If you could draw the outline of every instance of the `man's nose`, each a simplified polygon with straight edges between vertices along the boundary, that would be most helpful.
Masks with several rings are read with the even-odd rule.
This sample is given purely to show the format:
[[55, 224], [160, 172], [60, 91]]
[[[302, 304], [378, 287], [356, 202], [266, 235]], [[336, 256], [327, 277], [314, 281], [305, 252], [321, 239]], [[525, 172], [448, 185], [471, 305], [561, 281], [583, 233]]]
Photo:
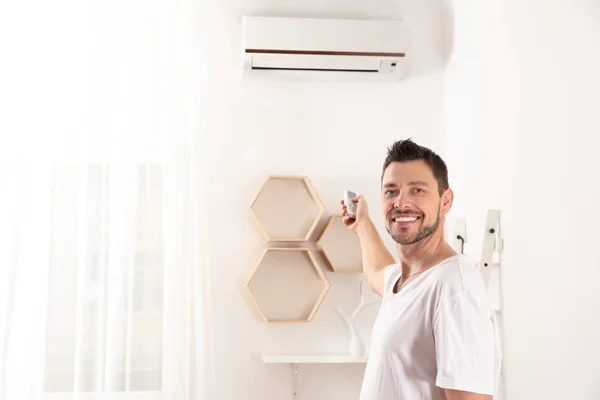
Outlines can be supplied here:
[[400, 191], [397, 196], [394, 202], [394, 208], [399, 209], [408, 208], [409, 206], [408, 196], [405, 195], [403, 191]]

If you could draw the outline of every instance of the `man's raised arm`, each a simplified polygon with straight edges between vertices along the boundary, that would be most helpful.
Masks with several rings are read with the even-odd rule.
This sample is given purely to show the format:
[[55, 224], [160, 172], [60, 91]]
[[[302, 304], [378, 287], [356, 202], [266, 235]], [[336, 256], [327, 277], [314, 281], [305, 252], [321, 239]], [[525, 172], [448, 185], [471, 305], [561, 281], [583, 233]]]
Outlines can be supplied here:
[[362, 257], [363, 270], [369, 284], [374, 292], [383, 296], [384, 284], [384, 269], [390, 265], [396, 263], [391, 253], [389, 252], [369, 216], [367, 203], [362, 196], [357, 196], [353, 200], [356, 204], [356, 218], [351, 218], [346, 215], [346, 207], [342, 204], [342, 213], [344, 217], [344, 222], [349, 229], [358, 235], [360, 242]]

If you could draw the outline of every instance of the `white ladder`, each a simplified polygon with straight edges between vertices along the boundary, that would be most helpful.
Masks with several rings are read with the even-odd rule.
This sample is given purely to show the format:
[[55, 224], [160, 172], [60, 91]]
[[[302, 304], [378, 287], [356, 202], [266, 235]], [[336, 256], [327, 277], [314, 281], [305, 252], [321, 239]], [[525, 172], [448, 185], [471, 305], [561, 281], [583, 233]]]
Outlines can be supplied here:
[[[496, 313], [501, 339], [501, 348], [504, 349], [502, 315], [502, 295], [500, 274], [501, 272], [501, 254], [503, 250], [503, 239], [501, 235], [500, 224], [500, 210], [487, 210], [487, 216], [484, 231], [484, 236], [479, 259], [477, 267], [482, 275]], [[453, 241], [453, 248], [460, 254], [465, 254], [465, 244], [467, 240], [467, 226], [465, 218], [458, 218], [455, 223]], [[502, 361], [498, 393], [494, 400], [506, 400], [505, 391], [504, 368]]]

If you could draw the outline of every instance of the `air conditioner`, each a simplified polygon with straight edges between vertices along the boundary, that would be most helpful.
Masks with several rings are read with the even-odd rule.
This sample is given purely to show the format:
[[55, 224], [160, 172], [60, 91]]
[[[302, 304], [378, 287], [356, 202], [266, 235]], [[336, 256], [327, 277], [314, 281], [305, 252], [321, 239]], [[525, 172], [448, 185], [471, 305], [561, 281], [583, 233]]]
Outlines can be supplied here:
[[401, 20], [359, 20], [337, 19], [267, 17], [247, 16], [242, 18], [244, 72], [255, 76], [280, 77], [310, 77], [327, 78], [340, 76], [363, 79], [390, 80], [399, 80], [402, 76], [406, 62], [405, 45], [405, 34]]

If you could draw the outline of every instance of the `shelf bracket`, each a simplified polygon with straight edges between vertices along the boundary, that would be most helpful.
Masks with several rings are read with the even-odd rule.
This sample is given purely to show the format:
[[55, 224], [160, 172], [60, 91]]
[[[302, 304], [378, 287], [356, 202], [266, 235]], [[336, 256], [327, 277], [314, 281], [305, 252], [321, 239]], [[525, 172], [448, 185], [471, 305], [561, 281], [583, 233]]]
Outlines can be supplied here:
[[292, 383], [293, 399], [297, 399], [298, 389], [298, 382], [299, 368], [299, 364], [295, 363], [291, 363], [292, 371]]

